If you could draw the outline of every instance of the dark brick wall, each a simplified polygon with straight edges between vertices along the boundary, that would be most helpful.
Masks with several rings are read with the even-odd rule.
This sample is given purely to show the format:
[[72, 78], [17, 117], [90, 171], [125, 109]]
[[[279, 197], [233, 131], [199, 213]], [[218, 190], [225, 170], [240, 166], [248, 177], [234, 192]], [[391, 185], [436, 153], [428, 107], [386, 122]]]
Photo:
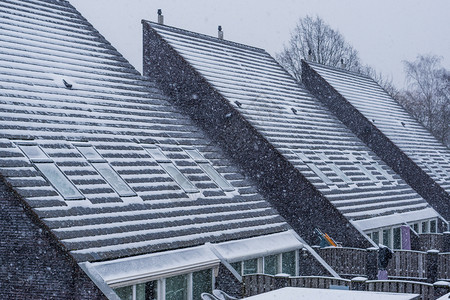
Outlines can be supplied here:
[[447, 220], [450, 220], [450, 195], [423, 170], [418, 166], [371, 122], [340, 94], [325, 80], [304, 61], [302, 61], [302, 80], [307, 89], [320, 100], [351, 130], [388, 165], [398, 174], [420, 195], [437, 211]]
[[[279, 213], [307, 243], [314, 244], [319, 241], [313, 231], [316, 227], [322, 229], [344, 245], [354, 247], [366, 248], [371, 245], [328, 200], [288, 161], [251, 125], [196, 71], [145, 22], [143, 22], [144, 30], [144, 76], [150, 76], [158, 82], [160, 88], [169, 96], [171, 101], [191, 117], [216, 142], [225, 150], [228, 154], [257, 184], [259, 190]], [[328, 218], [323, 218], [324, 215], [333, 216], [333, 222]]]
[[6, 183], [0, 176], [0, 224], [1, 228], [0, 249], [0, 299], [106, 299], [103, 295], [72, 259], [59, 245], [45, 227], [39, 223], [36, 216], [29, 210]]

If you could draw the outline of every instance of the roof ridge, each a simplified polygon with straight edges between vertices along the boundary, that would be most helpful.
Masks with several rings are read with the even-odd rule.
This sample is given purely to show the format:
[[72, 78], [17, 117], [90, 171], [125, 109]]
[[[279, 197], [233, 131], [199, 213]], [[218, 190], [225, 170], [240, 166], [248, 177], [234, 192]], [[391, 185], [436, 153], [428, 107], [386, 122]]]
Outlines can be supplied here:
[[148, 23], [152, 26], [154, 26], [162, 28], [166, 28], [172, 31], [180, 33], [184, 33], [193, 36], [195, 36], [207, 39], [212, 41], [224, 43], [228, 43], [228, 44], [236, 46], [250, 49], [255, 50], [262, 52], [267, 52], [262, 48], [260, 48], [253, 46], [228, 40], [223, 39], [205, 34], [195, 32], [183, 29], [176, 27], [163, 24], [161, 24], [151, 21], [142, 19], [140, 23], [144, 23], [144, 22]]

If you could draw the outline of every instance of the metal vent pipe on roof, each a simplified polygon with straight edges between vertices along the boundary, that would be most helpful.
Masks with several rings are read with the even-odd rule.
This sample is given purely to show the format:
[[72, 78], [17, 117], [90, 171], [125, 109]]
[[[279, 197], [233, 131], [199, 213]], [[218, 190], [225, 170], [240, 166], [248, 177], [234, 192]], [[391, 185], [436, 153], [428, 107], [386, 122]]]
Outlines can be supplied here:
[[162, 10], [160, 9], [159, 8], [157, 12], [158, 14], [158, 24], [164, 24], [164, 16], [162, 14]]
[[346, 64], [344, 58], [341, 58], [341, 68], [344, 69], [346, 68]]
[[218, 37], [219, 39], [223, 39], [224, 37], [223, 30], [222, 32], [222, 27], [220, 24], [218, 27]]
[[310, 61], [312, 61], [313, 60], [312, 51], [313, 50], [309, 49], [308, 52], [307, 60]]

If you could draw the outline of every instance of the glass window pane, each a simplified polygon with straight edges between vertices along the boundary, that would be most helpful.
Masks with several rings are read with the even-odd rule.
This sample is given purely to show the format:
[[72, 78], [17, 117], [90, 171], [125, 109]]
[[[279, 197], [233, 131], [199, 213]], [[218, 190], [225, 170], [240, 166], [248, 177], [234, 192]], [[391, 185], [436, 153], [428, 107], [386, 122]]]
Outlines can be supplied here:
[[170, 161], [161, 150], [162, 149], [156, 148], [145, 148], [150, 155], [158, 162], [170, 162]]
[[274, 275], [278, 273], [278, 260], [279, 256], [277, 255], [270, 255], [272, 256], [268, 256], [264, 257], [264, 274], [267, 274]]
[[95, 168], [113, 188], [120, 196], [131, 196], [136, 195], [131, 189], [124, 181], [112, 168], [108, 163], [92, 163], [92, 164]]
[[76, 188], [62, 172], [54, 163], [34, 163], [39, 170], [56, 189], [65, 199], [84, 199], [83, 195], [79, 192]]
[[379, 232], [377, 231], [375, 232], [373, 232], [372, 235], [372, 240], [378, 245], [380, 243], [379, 236]]
[[219, 187], [225, 191], [233, 191], [234, 189], [228, 181], [220, 174], [208, 163], [198, 163], [201, 167], [208, 175]]
[[166, 282], [166, 287], [165, 285], [166, 293], [166, 300], [187, 300], [188, 293], [187, 288], [187, 275], [180, 275], [178, 276], [170, 277], [165, 280]]
[[235, 269], [238, 274], [242, 275], [242, 262], [233, 262], [235, 263], [230, 263], [231, 266]]
[[136, 300], [157, 300], [157, 281], [152, 281], [148, 282], [139, 284], [136, 285]]
[[104, 160], [102, 156], [92, 147], [77, 147], [77, 148], [82, 154], [86, 159], [91, 160]]
[[396, 249], [401, 249], [401, 228], [398, 227], [393, 229], [393, 237], [394, 241], [393, 248]]
[[422, 222], [422, 233], [428, 233], [428, 222], [426, 221], [424, 222]]
[[133, 286], [125, 286], [127, 287], [123, 287], [114, 289], [114, 290], [120, 299], [125, 300], [133, 300], [133, 294], [132, 290]]
[[181, 187], [185, 192], [189, 193], [198, 192], [198, 189], [180, 172], [172, 163], [168, 163], [164, 162], [165, 163], [160, 163], [161, 165], [164, 169]]
[[207, 161], [197, 150], [189, 149], [185, 149], [185, 150], [192, 159], [197, 162], [207, 162]]
[[432, 233], [436, 233], [437, 231], [437, 224], [436, 220], [431, 220], [430, 223], [430, 232]]
[[384, 230], [383, 231], [383, 245], [387, 246], [391, 248], [392, 247], [391, 242], [391, 231], [390, 229], [386, 229]]
[[204, 270], [192, 273], [192, 277], [193, 285], [192, 289], [193, 299], [201, 299], [201, 294], [205, 292], [210, 293], [212, 293], [212, 271], [213, 270], [209, 269], [208, 270]]
[[35, 145], [19, 145], [20, 148], [26, 155], [31, 160], [38, 160], [42, 159], [46, 160], [50, 159], [48, 157], [39, 146]]
[[243, 265], [244, 265], [243, 273], [244, 275], [249, 274], [253, 274], [258, 272], [258, 271], [257, 267], [258, 263], [257, 259], [252, 259], [244, 261]]
[[419, 233], [419, 224], [418, 223], [414, 223], [413, 226], [414, 231], [417, 233]]
[[290, 251], [292, 252], [288, 252], [282, 253], [282, 273], [285, 273], [295, 277], [296, 274], [296, 262], [295, 258], [296, 256], [296, 252], [294, 251]]
[[366, 233], [369, 238], [372, 239], [372, 233]]

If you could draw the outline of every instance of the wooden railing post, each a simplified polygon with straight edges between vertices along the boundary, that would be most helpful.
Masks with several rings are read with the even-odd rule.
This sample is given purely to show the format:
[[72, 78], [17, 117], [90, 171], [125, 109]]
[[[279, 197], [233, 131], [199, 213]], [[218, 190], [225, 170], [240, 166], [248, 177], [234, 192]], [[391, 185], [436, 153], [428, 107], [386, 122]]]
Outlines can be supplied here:
[[378, 269], [378, 248], [374, 247], [371, 247], [366, 249], [367, 253], [366, 260], [366, 276], [367, 276], [369, 280], [373, 280], [377, 279]]
[[278, 274], [274, 276], [275, 278], [275, 289], [279, 289], [281, 288], [290, 286], [289, 282], [290, 278], [289, 274]]
[[445, 281], [438, 281], [433, 284], [434, 292], [434, 297], [436, 298], [444, 295], [450, 292], [450, 283]]
[[351, 279], [351, 290], [354, 290], [363, 291], [367, 288], [365, 287], [367, 279], [368, 278], [363, 277], [355, 277]]
[[450, 252], [450, 231], [447, 231], [443, 233], [442, 247], [443, 252]]
[[429, 250], [427, 251], [426, 260], [426, 272], [427, 282], [428, 282], [432, 283], [437, 281], [438, 269], [438, 259], [439, 251], [437, 250]]

